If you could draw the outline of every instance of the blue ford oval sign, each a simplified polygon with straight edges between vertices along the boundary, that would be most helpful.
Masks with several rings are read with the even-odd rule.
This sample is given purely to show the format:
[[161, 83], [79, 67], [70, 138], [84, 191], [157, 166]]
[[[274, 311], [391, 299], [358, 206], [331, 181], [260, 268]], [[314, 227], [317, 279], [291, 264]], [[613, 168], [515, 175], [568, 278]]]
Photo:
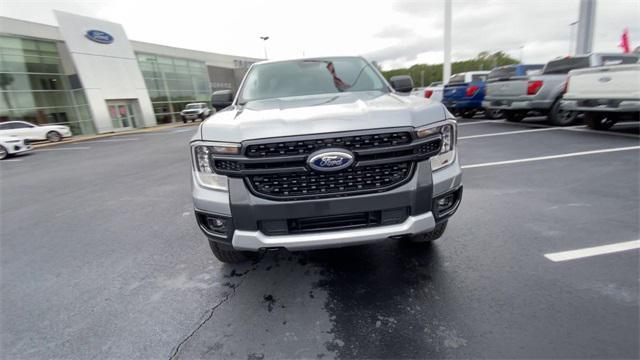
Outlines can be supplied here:
[[95, 42], [103, 44], [111, 44], [114, 40], [113, 36], [105, 32], [98, 30], [88, 30], [85, 35], [87, 38]]
[[311, 154], [307, 162], [310, 168], [317, 171], [326, 172], [342, 170], [353, 164], [354, 160], [353, 154], [347, 150], [343, 149], [322, 149]]

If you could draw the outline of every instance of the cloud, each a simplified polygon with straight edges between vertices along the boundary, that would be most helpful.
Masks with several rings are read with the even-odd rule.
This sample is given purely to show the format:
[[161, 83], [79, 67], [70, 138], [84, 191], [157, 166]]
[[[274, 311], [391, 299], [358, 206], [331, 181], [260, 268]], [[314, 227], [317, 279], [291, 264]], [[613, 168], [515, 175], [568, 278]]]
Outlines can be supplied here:
[[373, 35], [374, 37], [384, 39], [396, 39], [400, 38], [400, 39], [408, 37], [414, 37], [416, 34], [413, 29], [401, 26], [394, 24], [386, 26], [381, 30]]

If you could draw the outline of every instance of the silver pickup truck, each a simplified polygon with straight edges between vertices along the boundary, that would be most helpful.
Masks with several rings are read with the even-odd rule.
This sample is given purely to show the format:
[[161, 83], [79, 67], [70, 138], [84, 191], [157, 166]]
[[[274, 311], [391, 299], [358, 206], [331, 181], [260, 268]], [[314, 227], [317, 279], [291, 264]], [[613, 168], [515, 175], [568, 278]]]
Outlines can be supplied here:
[[631, 64], [629, 65], [615, 65], [570, 71], [567, 89], [562, 101], [563, 109], [583, 112], [585, 116], [585, 122], [590, 128], [598, 130], [607, 130], [619, 121], [640, 121], [640, 64]]
[[589, 55], [570, 57], [554, 60], [547, 63], [540, 74], [534, 74], [526, 76], [517, 76], [498, 81], [488, 83], [485, 98], [482, 104], [484, 108], [503, 110], [506, 121], [519, 122], [529, 114], [547, 115], [550, 123], [560, 126], [564, 126], [572, 124], [576, 121], [578, 112], [561, 108], [561, 100], [566, 84], [567, 75], [571, 70], [605, 65], [612, 62], [629, 64], [637, 62], [637, 56], [630, 54], [601, 54], [595, 53]]
[[417, 242], [430, 242], [444, 234], [448, 219], [457, 209], [462, 197], [461, 172], [456, 147], [457, 123], [441, 103], [412, 96], [400, 96], [399, 91], [411, 91], [411, 82], [398, 79], [388, 83], [375, 67], [360, 57], [331, 57], [255, 63], [249, 69], [231, 106], [213, 115], [199, 127], [191, 142], [192, 168], [192, 193], [197, 224], [206, 237], [215, 256], [222, 262], [240, 262], [255, 255], [257, 251], [273, 249], [303, 250], [354, 245], [390, 238], [399, 238]]

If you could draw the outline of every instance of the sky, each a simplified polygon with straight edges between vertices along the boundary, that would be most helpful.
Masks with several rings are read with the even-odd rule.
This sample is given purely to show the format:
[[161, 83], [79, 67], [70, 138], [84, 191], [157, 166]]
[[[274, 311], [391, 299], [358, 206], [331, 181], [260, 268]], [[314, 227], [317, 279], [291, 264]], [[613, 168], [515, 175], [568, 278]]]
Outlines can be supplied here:
[[[421, 63], [441, 63], [443, 58], [443, 32], [444, 0], [328, 0], [316, 1], [294, 0], [171, 0], [50, 0], [0, 0], [0, 15], [15, 18], [56, 25], [53, 9], [104, 19], [122, 24], [129, 39], [191, 49], [260, 58], [264, 57], [264, 42], [258, 37], [269, 36], [266, 46], [269, 59], [292, 58], [306, 56], [361, 55], [376, 61], [386, 70]], [[453, 0], [452, 57], [454, 61], [472, 58], [482, 51], [503, 51], [527, 63], [541, 63], [570, 54], [571, 37], [578, 31], [569, 25], [578, 19], [579, 0]], [[620, 52], [618, 45], [624, 28], [628, 28], [632, 47], [640, 46], [640, 0], [597, 0], [594, 51]]]

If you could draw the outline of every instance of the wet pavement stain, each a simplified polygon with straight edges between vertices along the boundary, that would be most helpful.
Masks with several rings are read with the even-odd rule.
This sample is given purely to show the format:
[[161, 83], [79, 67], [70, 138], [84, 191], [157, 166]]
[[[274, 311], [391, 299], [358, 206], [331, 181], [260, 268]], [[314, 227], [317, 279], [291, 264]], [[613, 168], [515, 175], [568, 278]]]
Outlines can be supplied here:
[[267, 308], [269, 312], [272, 312], [275, 304], [276, 303], [276, 299], [270, 294], [266, 295], [264, 295], [263, 300], [263, 302], [267, 304]]

